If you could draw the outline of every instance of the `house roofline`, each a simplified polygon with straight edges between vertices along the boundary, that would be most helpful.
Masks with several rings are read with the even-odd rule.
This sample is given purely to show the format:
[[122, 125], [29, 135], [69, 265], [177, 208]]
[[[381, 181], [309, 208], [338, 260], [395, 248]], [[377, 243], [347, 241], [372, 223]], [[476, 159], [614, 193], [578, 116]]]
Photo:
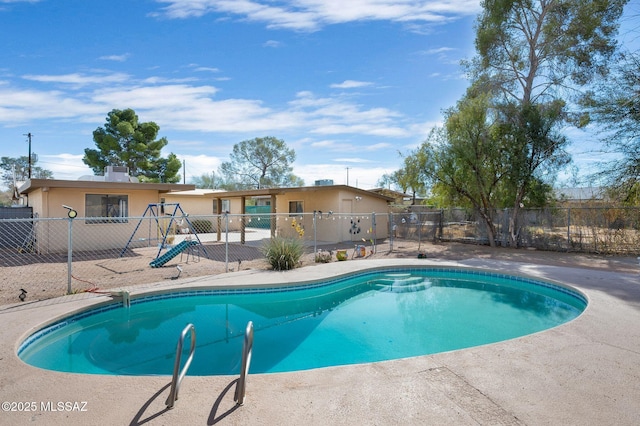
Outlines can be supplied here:
[[28, 179], [19, 189], [20, 194], [28, 194], [38, 189], [47, 188], [62, 188], [85, 189], [97, 189], [138, 190], [156, 190], [162, 193], [166, 193], [174, 191], [183, 191], [195, 189], [195, 185], [189, 184], [150, 183], [115, 182], [70, 180], [40, 179]]
[[370, 196], [388, 201], [394, 201], [394, 198], [373, 192], [346, 185], [318, 185], [316, 186], [269, 188], [248, 190], [217, 192], [205, 195], [205, 196], [218, 199], [231, 198], [281, 195], [290, 192], [316, 192], [330, 190], [346, 190], [360, 194]]

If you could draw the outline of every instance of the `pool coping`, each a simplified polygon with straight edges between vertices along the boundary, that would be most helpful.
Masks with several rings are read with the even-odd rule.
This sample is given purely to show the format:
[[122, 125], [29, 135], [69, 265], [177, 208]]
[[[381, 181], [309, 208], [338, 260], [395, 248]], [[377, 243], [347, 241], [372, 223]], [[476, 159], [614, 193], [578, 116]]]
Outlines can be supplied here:
[[[640, 377], [637, 371], [640, 364], [640, 285], [636, 274], [478, 259], [457, 262], [409, 259], [371, 260], [363, 262], [337, 262], [285, 272], [261, 271], [243, 271], [210, 277], [158, 283], [130, 288], [132, 295], [176, 288], [224, 287], [241, 282], [249, 286], [259, 282], [266, 286], [283, 282], [308, 282], [366, 268], [399, 265], [460, 267], [495, 270], [507, 274], [531, 277], [576, 288], [588, 298], [589, 304], [583, 314], [574, 321], [546, 331], [504, 342], [445, 353], [363, 365], [326, 368], [302, 372], [251, 375], [248, 380], [246, 405], [235, 409], [232, 393], [235, 377], [186, 377], [174, 410], [163, 411], [169, 378], [163, 376], [141, 377], [78, 375], [46, 371], [24, 364], [15, 354], [21, 341], [44, 323], [72, 311], [110, 302], [111, 298], [104, 295], [77, 295], [0, 310], [2, 320], [0, 358], [3, 401], [36, 402], [37, 412], [0, 412], [0, 424], [39, 421], [46, 424], [96, 424], [107, 418], [112, 423], [201, 423], [226, 422], [236, 424], [347, 424], [355, 421], [371, 424], [423, 423], [470, 424], [500, 422], [510, 424], [596, 424], [601, 423], [634, 424], [640, 414]], [[88, 411], [44, 411], [59, 402], [84, 402]]]

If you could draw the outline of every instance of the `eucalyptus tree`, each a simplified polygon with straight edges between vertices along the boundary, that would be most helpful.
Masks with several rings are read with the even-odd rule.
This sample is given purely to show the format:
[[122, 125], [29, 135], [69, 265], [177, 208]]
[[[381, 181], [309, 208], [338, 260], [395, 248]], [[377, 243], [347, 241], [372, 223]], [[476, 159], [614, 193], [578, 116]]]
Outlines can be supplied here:
[[2, 182], [8, 189], [12, 197], [17, 197], [17, 189], [16, 185], [20, 182], [26, 181], [29, 177], [29, 168], [31, 168], [31, 178], [40, 179], [53, 179], [53, 172], [36, 165], [37, 161], [37, 155], [32, 152], [31, 163], [28, 156], [23, 156], [15, 158], [11, 157], [0, 157], [0, 178]]
[[405, 194], [411, 192], [413, 200], [413, 204], [415, 204], [417, 195], [425, 196], [427, 191], [427, 186], [422, 169], [424, 165], [418, 155], [419, 149], [406, 155], [400, 154], [403, 158], [403, 164], [401, 168], [391, 173], [386, 173], [378, 180], [377, 185], [391, 189], [392, 185], [396, 189], [400, 190]]
[[605, 165], [604, 169], [599, 174], [604, 178], [612, 193], [623, 202], [634, 205], [640, 205], [640, 52], [628, 52], [621, 56], [609, 78], [600, 82], [594, 91], [584, 98], [583, 104], [587, 107], [588, 112], [582, 124], [587, 124], [592, 121], [602, 129], [602, 135], [606, 149], [616, 154], [616, 159]]
[[222, 163], [219, 170], [227, 185], [231, 185], [238, 189], [299, 186], [305, 182], [291, 173], [293, 169], [291, 165], [295, 160], [296, 156], [295, 151], [287, 146], [283, 140], [269, 136], [243, 141], [234, 145], [229, 161]]
[[504, 195], [511, 198], [512, 213], [509, 222], [511, 245], [516, 243], [518, 226], [517, 221], [519, 210], [535, 185], [542, 179], [552, 178], [560, 167], [568, 163], [569, 159], [564, 149], [568, 141], [559, 134], [560, 126], [569, 121], [564, 98], [573, 96], [571, 90], [591, 82], [595, 77], [607, 74], [610, 60], [616, 51], [616, 38], [619, 19], [628, 0], [485, 0], [477, 24], [476, 47], [478, 56], [467, 64], [473, 82], [480, 89], [492, 94], [492, 107], [500, 111], [503, 136], [511, 140], [501, 155], [508, 153], [509, 167], [503, 179], [510, 184], [510, 192]]
[[583, 85], [591, 82], [596, 75], [607, 75], [610, 60], [616, 51], [616, 39], [620, 17], [628, 0], [483, 0], [483, 10], [478, 18], [476, 40], [475, 44], [478, 56], [472, 63], [472, 71], [477, 75], [488, 77], [493, 87], [503, 94], [505, 101], [514, 101], [522, 104], [544, 102], [558, 97], [559, 90], [573, 84]]
[[15, 158], [11, 157], [1, 157], [0, 160], [1, 180], [7, 187], [12, 188], [15, 181], [26, 181], [29, 177], [29, 167], [31, 167], [31, 177], [37, 179], [53, 179], [53, 172], [36, 165], [37, 161], [37, 155], [33, 152], [31, 162], [29, 162], [29, 156], [23, 156]]
[[96, 174], [101, 174], [106, 166], [126, 166], [131, 176], [138, 177], [141, 181], [162, 182], [174, 183], [180, 180], [179, 172], [181, 165], [175, 154], [171, 153], [165, 158], [161, 157], [161, 150], [169, 143], [165, 137], [157, 139], [160, 127], [154, 122], [141, 122], [133, 109], [119, 110], [115, 109], [108, 113], [105, 126], [97, 128], [93, 133], [93, 138], [97, 149], [85, 149], [83, 160]]

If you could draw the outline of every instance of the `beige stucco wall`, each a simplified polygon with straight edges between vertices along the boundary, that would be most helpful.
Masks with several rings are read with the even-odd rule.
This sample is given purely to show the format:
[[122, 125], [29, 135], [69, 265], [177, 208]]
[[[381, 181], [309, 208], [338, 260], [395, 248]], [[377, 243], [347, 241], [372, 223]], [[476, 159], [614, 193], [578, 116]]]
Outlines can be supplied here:
[[204, 195], [187, 195], [167, 193], [160, 196], [164, 198], [166, 203], [179, 203], [182, 210], [187, 214], [196, 216], [201, 215], [205, 215], [209, 216], [215, 214], [214, 205], [214, 201], [210, 196]]
[[124, 247], [139, 221], [131, 220], [125, 223], [86, 223], [82, 218], [86, 217], [85, 206], [85, 196], [89, 194], [128, 195], [128, 216], [133, 217], [141, 217], [149, 204], [159, 202], [158, 190], [95, 190], [79, 188], [53, 188], [45, 189], [39, 188], [29, 194], [29, 204], [41, 218], [51, 218], [51, 220], [39, 222], [36, 229], [36, 245], [40, 253], [51, 253], [66, 252], [68, 243], [68, 226], [67, 211], [62, 204], [72, 207], [78, 212], [78, 218], [73, 220], [73, 251], [115, 249]]
[[157, 203], [161, 200], [157, 190], [115, 190], [95, 189], [73, 188], [39, 188], [29, 194], [29, 205], [33, 207], [34, 213], [38, 213], [40, 217], [67, 218], [67, 210], [61, 205], [66, 205], [74, 208], [78, 213], [78, 217], [85, 217], [85, 196], [88, 194], [113, 195], [128, 195], [128, 216], [142, 216], [149, 203]]
[[[362, 239], [369, 240], [374, 237], [373, 217], [372, 212], [387, 213], [388, 209], [386, 200], [358, 192], [331, 188], [325, 190], [293, 192], [278, 195], [277, 206], [278, 219], [277, 224], [277, 235], [286, 236], [295, 236], [295, 228], [291, 226], [291, 221], [283, 215], [289, 212], [289, 201], [303, 201], [304, 214], [295, 216], [297, 225], [301, 225], [305, 230], [305, 239], [313, 239], [313, 212], [317, 211], [316, 222], [317, 229], [316, 235], [317, 241], [328, 242], [348, 242], [361, 243]], [[375, 238], [388, 238], [388, 220], [386, 215], [381, 215], [375, 218]]]
[[[59, 219], [39, 223], [37, 231], [37, 243], [40, 253], [67, 252], [67, 211], [62, 205], [69, 205], [78, 211], [78, 218], [73, 221], [74, 233], [73, 250], [102, 250], [124, 248], [140, 220], [131, 219], [126, 223], [86, 223], [82, 218], [86, 216], [85, 207], [85, 195], [91, 194], [128, 195], [128, 215], [134, 218], [142, 216], [150, 203], [159, 203], [162, 197], [166, 203], [178, 203], [191, 220], [204, 219], [211, 220], [215, 233], [220, 222], [224, 230], [224, 220], [218, 221], [214, 210], [214, 197], [210, 194], [195, 196], [160, 193], [156, 190], [116, 190], [73, 188], [38, 188], [29, 194], [29, 204], [41, 218], [55, 218]], [[360, 243], [365, 239], [388, 237], [387, 201], [363, 192], [337, 188], [284, 192], [277, 195], [276, 214], [276, 236], [297, 236], [296, 228], [292, 226], [292, 219], [305, 230], [304, 240], [313, 240], [315, 236], [319, 242], [349, 242]], [[240, 230], [241, 198], [230, 198], [230, 210], [229, 231], [236, 232]], [[289, 201], [303, 201], [304, 214], [292, 216], [289, 212]], [[317, 230], [314, 235], [313, 211], [317, 212]], [[137, 234], [132, 244], [144, 244]], [[374, 229], [372, 212], [379, 212]], [[165, 209], [166, 215], [174, 211]], [[146, 242], [156, 237], [152, 234]]]

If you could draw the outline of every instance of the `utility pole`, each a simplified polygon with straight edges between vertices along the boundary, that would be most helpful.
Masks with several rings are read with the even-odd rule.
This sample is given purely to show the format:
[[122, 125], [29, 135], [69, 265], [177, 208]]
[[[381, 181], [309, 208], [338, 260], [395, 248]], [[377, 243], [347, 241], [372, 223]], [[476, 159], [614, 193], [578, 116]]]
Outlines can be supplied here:
[[184, 159], [183, 160], [183, 184], [186, 184], [186, 163]]
[[349, 169], [351, 168], [347, 167], [346, 168], [346, 185], [349, 186]]
[[28, 178], [31, 179], [32, 175], [32, 162], [31, 145], [31, 141], [32, 135], [30, 132], [24, 135], [28, 137]]

